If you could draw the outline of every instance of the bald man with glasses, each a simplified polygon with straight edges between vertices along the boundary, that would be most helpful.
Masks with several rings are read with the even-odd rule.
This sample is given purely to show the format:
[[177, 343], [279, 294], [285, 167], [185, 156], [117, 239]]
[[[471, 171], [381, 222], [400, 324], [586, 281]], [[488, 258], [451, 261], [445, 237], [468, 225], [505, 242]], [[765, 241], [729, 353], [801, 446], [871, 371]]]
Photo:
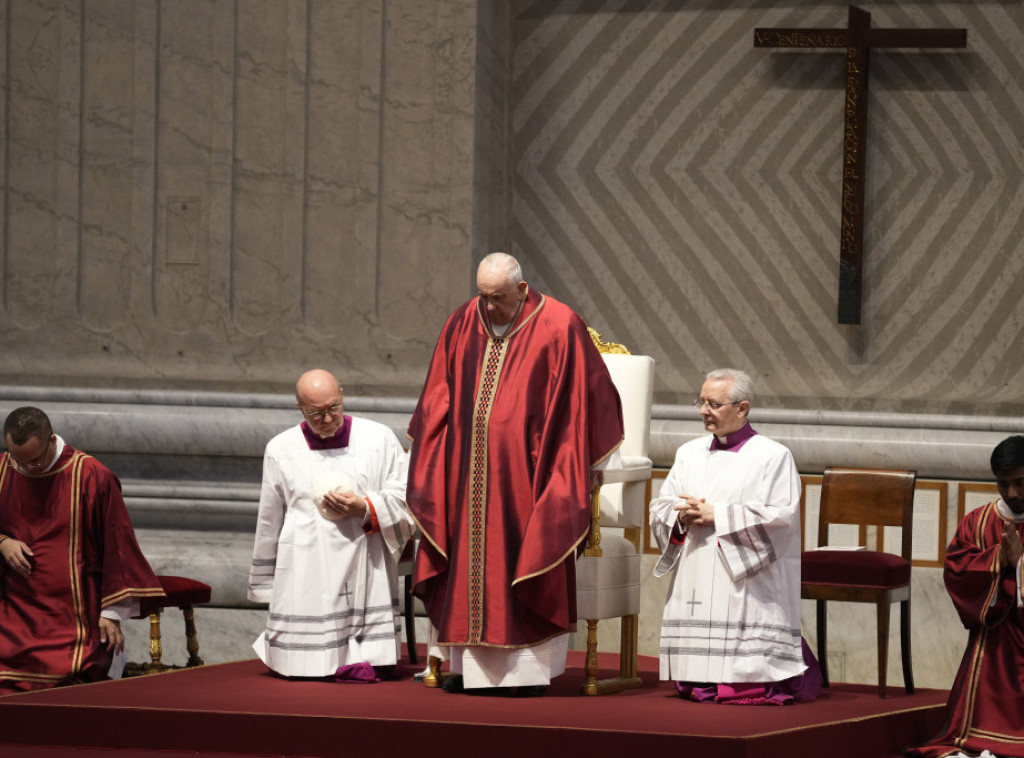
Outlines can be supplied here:
[[662, 553], [654, 575], [671, 575], [660, 641], [661, 679], [674, 681], [680, 696], [701, 702], [744, 704], [782, 704], [816, 698], [821, 684], [820, 670], [802, 639], [800, 629], [800, 479], [789, 449], [756, 433], [747, 420], [754, 394], [748, 374], [731, 368], [708, 373], [699, 397], [694, 403], [709, 434], [684, 444], [677, 451], [673, 465], [657, 497], [650, 504], [650, 527]]
[[390, 677], [400, 654], [400, 614], [398, 604], [397, 562], [414, 529], [406, 502], [407, 456], [392, 430], [376, 421], [344, 415], [343, 392], [337, 379], [322, 368], [304, 372], [296, 384], [296, 404], [304, 420], [273, 438], [266, 447], [260, 504], [248, 590], [249, 600], [270, 604], [266, 628], [253, 645], [258, 655], [271, 670], [286, 677], [376, 681]]

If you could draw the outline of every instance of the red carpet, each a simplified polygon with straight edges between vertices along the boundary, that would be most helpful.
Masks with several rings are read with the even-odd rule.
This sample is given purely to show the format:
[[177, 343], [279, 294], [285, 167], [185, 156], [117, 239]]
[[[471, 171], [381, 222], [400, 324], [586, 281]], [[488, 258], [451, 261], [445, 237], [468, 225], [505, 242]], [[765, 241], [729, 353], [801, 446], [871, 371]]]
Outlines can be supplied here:
[[[941, 727], [946, 692], [920, 689], [913, 697], [894, 687], [882, 701], [873, 686], [834, 684], [816, 703], [781, 707], [748, 707], [701, 705], [680, 700], [668, 683], [657, 682], [657, 659], [641, 658], [645, 686], [637, 691], [600, 697], [580, 696], [582, 654], [570, 653], [569, 670], [553, 683], [544, 697], [526, 699], [457, 695], [426, 688], [410, 679], [371, 685], [285, 680], [269, 675], [259, 660], [244, 661], [133, 679], [0, 697], [0, 757], [39, 758], [108, 756], [112, 758], [254, 755], [311, 757], [362, 754], [383, 758], [408, 755], [413, 748], [421, 755], [467, 755], [466, 746], [476, 746], [489, 758], [582, 754], [603, 755], [707, 754], [720, 758], [883, 757], [897, 754], [902, 746], [923, 741]], [[601, 656], [610, 676], [616, 656]]]

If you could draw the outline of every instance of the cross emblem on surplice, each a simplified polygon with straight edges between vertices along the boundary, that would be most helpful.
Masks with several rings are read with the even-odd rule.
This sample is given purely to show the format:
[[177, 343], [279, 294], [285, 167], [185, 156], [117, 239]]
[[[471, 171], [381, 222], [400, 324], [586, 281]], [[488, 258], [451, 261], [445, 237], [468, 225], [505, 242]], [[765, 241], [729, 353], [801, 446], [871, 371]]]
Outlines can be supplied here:
[[871, 48], [962, 48], [966, 46], [967, 29], [872, 29], [870, 13], [849, 5], [848, 29], [805, 28], [754, 29], [754, 46], [780, 48], [846, 48], [846, 56], [841, 217], [839, 287], [837, 316], [839, 324], [860, 324], [862, 295], [864, 195], [869, 53]]
[[343, 598], [348, 605], [351, 605], [353, 592], [348, 588], [348, 584], [349, 583], [345, 582], [343, 589], [337, 596]]

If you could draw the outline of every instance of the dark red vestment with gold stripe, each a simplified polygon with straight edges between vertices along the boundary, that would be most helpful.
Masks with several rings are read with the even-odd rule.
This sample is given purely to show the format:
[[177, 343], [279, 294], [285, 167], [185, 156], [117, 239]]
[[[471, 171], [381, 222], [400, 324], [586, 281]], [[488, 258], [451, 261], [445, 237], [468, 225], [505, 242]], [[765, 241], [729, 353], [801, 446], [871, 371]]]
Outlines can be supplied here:
[[137, 544], [116, 476], [94, 458], [65, 445], [59, 458], [49, 472], [29, 477], [14, 469], [7, 454], [0, 455], [0, 533], [25, 542], [34, 553], [32, 573], [26, 578], [4, 567], [0, 576], [0, 693], [41, 688], [105, 678], [112, 656], [99, 641], [99, 616], [102, 608], [138, 597], [143, 616], [158, 606], [164, 592]]
[[[949, 594], [969, 635], [967, 647], [952, 688], [947, 706], [948, 721], [943, 733], [923, 747], [907, 750], [906, 755], [924, 758], [936, 758], [964, 751], [974, 754], [987, 750], [1001, 757], [1024, 757], [1024, 611], [1018, 606], [1022, 585], [1017, 566], [1003, 565], [1000, 554], [1001, 535], [1006, 522], [994, 501], [967, 514], [960, 524], [946, 555], [944, 577]], [[1024, 536], [1024, 522], [1016, 521], [1015, 528]]]
[[601, 357], [580, 318], [564, 304], [531, 291], [504, 337], [492, 335], [476, 297], [451, 314], [438, 340], [425, 385], [408, 431], [413, 440], [407, 500], [422, 532], [414, 574], [414, 592], [421, 597], [442, 644], [525, 648], [572, 629], [576, 621], [575, 560], [589, 529], [588, 489], [591, 467], [605, 458], [622, 442], [623, 430], [619, 397]]

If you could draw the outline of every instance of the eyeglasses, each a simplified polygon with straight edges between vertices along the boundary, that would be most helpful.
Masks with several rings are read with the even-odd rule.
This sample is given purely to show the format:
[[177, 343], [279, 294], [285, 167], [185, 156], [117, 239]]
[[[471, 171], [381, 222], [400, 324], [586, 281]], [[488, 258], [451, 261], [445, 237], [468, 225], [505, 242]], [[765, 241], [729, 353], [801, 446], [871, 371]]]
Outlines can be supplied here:
[[342, 411], [344, 405], [338, 404], [324, 409], [308, 410], [303, 408], [301, 411], [305, 418], [316, 421], [322, 419], [325, 415], [338, 416]]
[[698, 398], [693, 401], [691, 405], [699, 411], [706, 405], [710, 411], [716, 411], [725, 406], [737, 404], [744, 401], [734, 401], [727, 403], [722, 403], [714, 402]]
[[51, 461], [51, 451], [54, 444], [54, 440], [52, 436], [47, 443], [43, 453], [37, 457], [29, 461], [18, 461], [9, 451], [9, 459], [15, 469], [23, 473], [33, 473], [45, 469]]

